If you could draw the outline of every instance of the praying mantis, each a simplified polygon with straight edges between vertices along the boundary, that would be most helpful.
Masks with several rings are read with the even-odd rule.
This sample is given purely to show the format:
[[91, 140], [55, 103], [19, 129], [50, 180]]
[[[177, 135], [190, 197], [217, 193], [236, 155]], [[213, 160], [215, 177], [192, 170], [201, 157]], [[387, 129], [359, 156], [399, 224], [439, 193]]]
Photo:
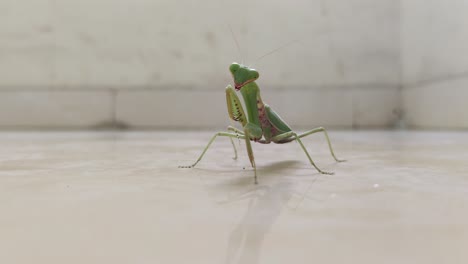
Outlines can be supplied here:
[[[346, 161], [337, 158], [334, 153], [327, 131], [322, 127], [316, 128], [301, 134], [294, 132], [286, 122], [268, 105], [264, 103], [260, 95], [260, 90], [255, 81], [260, 77], [258, 71], [245, 65], [233, 62], [229, 68], [234, 81], [234, 89], [230, 84], [226, 88], [226, 98], [229, 117], [233, 120], [238, 122], [242, 125], [243, 131], [232, 126], [227, 127], [228, 132], [217, 132], [211, 139], [197, 160], [192, 165], [186, 166], [179, 166], [179, 168], [193, 168], [198, 164], [216, 138], [220, 136], [229, 138], [234, 148], [235, 158], [237, 158], [237, 151], [231, 138], [237, 138], [244, 139], [249, 159], [254, 172], [254, 178], [255, 184], [258, 184], [257, 174], [254, 154], [252, 150], [251, 141], [263, 144], [268, 144], [272, 143], [281, 144], [288, 143], [294, 141], [298, 142], [311, 164], [319, 173], [324, 174], [332, 175], [332, 172], [327, 172], [322, 170], [315, 164], [301, 140], [302, 138], [315, 133], [323, 132], [327, 141], [329, 149], [335, 161], [340, 162]], [[245, 112], [236, 91], [240, 91], [247, 111]]]

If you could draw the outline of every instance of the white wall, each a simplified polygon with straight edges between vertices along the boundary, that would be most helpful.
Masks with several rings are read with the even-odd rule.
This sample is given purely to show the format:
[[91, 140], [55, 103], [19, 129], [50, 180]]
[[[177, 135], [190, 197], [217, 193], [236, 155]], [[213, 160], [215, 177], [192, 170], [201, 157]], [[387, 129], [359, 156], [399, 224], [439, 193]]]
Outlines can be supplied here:
[[412, 127], [435, 128], [468, 128], [468, 0], [403, 0], [402, 11], [402, 48], [403, 88], [403, 105], [407, 124]]
[[[242, 61], [257, 68], [261, 75], [259, 82], [264, 98], [294, 126], [309, 127], [321, 125], [339, 127], [391, 126], [397, 118], [394, 112], [399, 105], [400, 61], [400, 6], [398, 1], [388, 0], [304, 0], [288, 1], [272, 0], [206, 1], [94, 0], [0, 0], [0, 127], [97, 127], [112, 124], [135, 127], [221, 127], [229, 123], [224, 100], [224, 87], [231, 81], [227, 67], [233, 61]], [[297, 38], [297, 42], [257, 62], [256, 58]], [[230, 24], [239, 42], [243, 59], [239, 54], [230, 32]]]

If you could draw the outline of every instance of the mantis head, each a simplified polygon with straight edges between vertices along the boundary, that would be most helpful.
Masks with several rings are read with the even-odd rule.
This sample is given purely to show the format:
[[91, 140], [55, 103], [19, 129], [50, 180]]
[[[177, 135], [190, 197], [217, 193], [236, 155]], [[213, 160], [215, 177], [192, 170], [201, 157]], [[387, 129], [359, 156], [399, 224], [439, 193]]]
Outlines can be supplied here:
[[234, 80], [235, 88], [238, 91], [245, 85], [249, 83], [254, 81], [259, 78], [259, 73], [254, 69], [252, 69], [244, 65], [243, 65], [236, 63], [232, 63], [229, 69], [232, 75]]

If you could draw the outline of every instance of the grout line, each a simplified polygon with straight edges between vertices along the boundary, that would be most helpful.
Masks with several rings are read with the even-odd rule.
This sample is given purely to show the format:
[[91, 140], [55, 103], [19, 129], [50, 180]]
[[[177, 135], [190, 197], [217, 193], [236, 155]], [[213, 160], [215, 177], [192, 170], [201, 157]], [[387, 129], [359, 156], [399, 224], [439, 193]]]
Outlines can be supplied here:
[[418, 88], [426, 86], [433, 84], [448, 82], [453, 81], [468, 79], [468, 71], [464, 72], [462, 72], [440, 76], [435, 77], [413, 82], [404, 83], [403, 82], [401, 86], [405, 89], [409, 89]]

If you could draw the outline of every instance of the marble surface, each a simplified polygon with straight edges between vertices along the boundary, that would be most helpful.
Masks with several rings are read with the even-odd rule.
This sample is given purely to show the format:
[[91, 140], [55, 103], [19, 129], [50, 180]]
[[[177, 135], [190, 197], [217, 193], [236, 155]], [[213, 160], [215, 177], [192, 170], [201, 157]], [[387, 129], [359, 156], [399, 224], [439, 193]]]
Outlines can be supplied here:
[[233, 160], [232, 146], [226, 138], [219, 138], [195, 169], [178, 169], [178, 165], [192, 163], [214, 132], [168, 132], [94, 132], [0, 133], [0, 263], [244, 263], [468, 263], [468, 133], [423, 132], [345, 131], [330, 131], [337, 156], [349, 160], [338, 164], [334, 162], [321, 135], [314, 135], [303, 140], [317, 164], [323, 169], [336, 172], [334, 176], [320, 175], [310, 166], [298, 144], [274, 145], [254, 145], [259, 181], [258, 185], [253, 185], [253, 176], [244, 147], [240, 147], [238, 160]]

